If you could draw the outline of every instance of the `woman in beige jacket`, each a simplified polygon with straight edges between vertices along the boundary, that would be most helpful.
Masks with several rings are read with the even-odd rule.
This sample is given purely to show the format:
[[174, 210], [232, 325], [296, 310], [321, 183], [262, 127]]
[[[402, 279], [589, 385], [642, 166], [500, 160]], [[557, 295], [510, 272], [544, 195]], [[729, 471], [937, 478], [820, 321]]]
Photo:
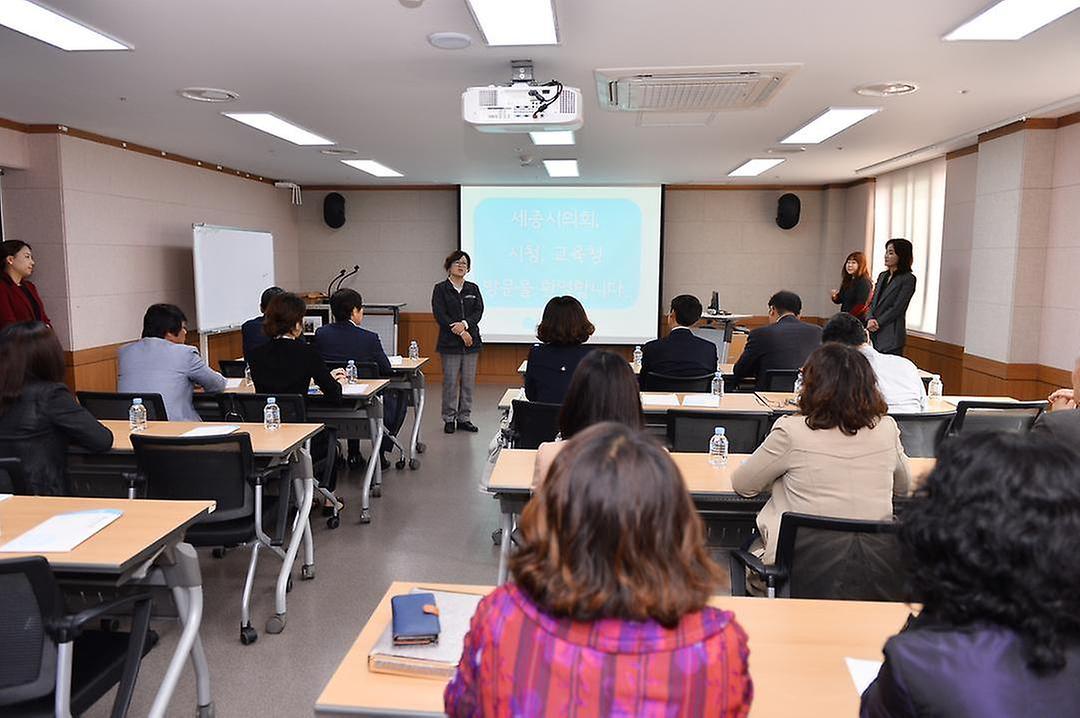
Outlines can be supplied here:
[[829, 342], [813, 352], [803, 367], [804, 381], [797, 414], [778, 419], [766, 440], [732, 475], [734, 491], [749, 498], [770, 491], [771, 496], [756, 518], [761, 541], [753, 548], [766, 564], [774, 563], [781, 515], [787, 511], [837, 518], [886, 521], [893, 516], [892, 497], [907, 495], [910, 478], [908, 463], [901, 444], [897, 423], [886, 414], [887, 406], [877, 387], [874, 373], [865, 357], [854, 348]]

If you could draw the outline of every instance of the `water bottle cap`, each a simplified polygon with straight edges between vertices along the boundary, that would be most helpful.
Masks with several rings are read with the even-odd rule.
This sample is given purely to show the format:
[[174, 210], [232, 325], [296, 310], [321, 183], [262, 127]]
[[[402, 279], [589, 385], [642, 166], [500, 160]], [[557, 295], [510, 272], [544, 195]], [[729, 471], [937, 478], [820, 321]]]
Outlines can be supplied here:
[[274, 397], [268, 397], [267, 400], [267, 404], [276, 404], [276, 398]]
[[355, 364], [355, 360], [350, 359], [347, 363], [348, 365], [352, 365]]
[[135, 397], [137, 398], [134, 398], [132, 403], [135, 405], [141, 405], [143, 402], [142, 398], [141, 398]]
[[722, 377], [722, 372], [720, 371], [716, 371], [715, 373], [715, 377]]
[[715, 435], [719, 436], [724, 435], [726, 431], [724, 427], [715, 427], [714, 432]]

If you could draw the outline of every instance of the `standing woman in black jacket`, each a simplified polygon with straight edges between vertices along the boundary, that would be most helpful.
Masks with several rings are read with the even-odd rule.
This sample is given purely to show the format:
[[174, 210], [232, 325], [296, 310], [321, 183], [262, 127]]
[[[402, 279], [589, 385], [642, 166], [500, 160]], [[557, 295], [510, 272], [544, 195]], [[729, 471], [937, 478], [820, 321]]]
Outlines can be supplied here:
[[916, 278], [912, 272], [913, 248], [909, 239], [895, 238], [886, 242], [885, 264], [887, 269], [878, 276], [869, 313], [867, 317], [867, 326], [874, 348], [880, 353], [902, 355], [906, 340], [906, 313], [916, 288]]
[[449, 277], [433, 286], [432, 310], [439, 327], [437, 350], [440, 354], [443, 368], [442, 416], [445, 433], [453, 433], [457, 429], [475, 433], [479, 429], [471, 423], [471, 406], [476, 377], [477, 360], [481, 345], [479, 325], [484, 309], [480, 288], [474, 283], [464, 280], [471, 267], [471, 259], [466, 252], [457, 249], [447, 257], [443, 265]]

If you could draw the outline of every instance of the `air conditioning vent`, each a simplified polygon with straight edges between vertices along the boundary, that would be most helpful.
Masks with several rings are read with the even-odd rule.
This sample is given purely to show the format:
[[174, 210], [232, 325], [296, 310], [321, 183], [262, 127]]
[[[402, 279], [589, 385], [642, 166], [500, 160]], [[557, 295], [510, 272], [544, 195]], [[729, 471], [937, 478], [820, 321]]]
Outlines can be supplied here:
[[730, 66], [602, 69], [594, 71], [600, 105], [606, 110], [637, 112], [710, 112], [756, 108], [765, 106], [800, 65], [790, 64], [753, 67]]

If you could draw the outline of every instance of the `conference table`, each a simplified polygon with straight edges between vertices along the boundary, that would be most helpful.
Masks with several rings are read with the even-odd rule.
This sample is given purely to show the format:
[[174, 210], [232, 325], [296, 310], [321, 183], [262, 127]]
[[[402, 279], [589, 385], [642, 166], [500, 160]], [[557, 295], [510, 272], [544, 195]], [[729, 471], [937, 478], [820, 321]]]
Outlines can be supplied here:
[[[687, 490], [699, 511], [704, 512], [721, 510], [755, 515], [765, 503], [767, 496], [745, 498], [738, 495], [732, 485], [732, 476], [737, 467], [749, 458], [750, 454], [730, 454], [726, 466], [713, 466], [707, 453], [671, 452], [671, 456], [683, 477]], [[497, 583], [502, 584], [507, 578], [512, 533], [515, 517], [519, 515], [532, 496], [534, 467], [536, 451], [531, 449], [502, 449], [485, 488], [499, 502], [501, 518], [500, 554]], [[913, 481], [909, 489], [913, 492], [936, 463], [934, 458], [908, 458]]]
[[[749, 671], [754, 684], [754, 695], [749, 715], [753, 718], [829, 718], [858, 715], [860, 697], [845, 659], [881, 662], [884, 642], [902, 628], [913, 608], [903, 603], [714, 596], [708, 605], [733, 612], [749, 640]], [[487, 595], [494, 587], [429, 583], [393, 582], [316, 701], [316, 716], [442, 716], [446, 680], [377, 673], [368, 669], [368, 657], [374, 645], [389, 624], [391, 616], [390, 599], [416, 588]]]
[[[392, 377], [388, 388], [407, 391], [409, 398], [408, 406], [413, 407], [414, 422], [407, 447], [406, 455], [403, 460], [407, 462], [410, 469], [418, 469], [420, 465], [418, 455], [424, 452], [426, 447], [420, 438], [421, 424], [425, 405], [426, 391], [426, 379], [421, 369], [430, 361], [426, 356], [415, 359], [402, 356], [399, 362], [391, 358]], [[404, 468], [400, 464], [398, 468]]]
[[8, 496], [0, 501], [0, 525], [4, 530], [3, 544], [55, 516], [76, 511], [119, 509], [122, 513], [118, 518], [70, 551], [39, 553], [0, 552], [0, 559], [43, 556], [60, 583], [80, 590], [128, 585], [164, 585], [170, 589], [182, 624], [181, 634], [149, 713], [152, 718], [165, 715], [185, 663], [190, 657], [196, 678], [198, 716], [213, 715], [208, 666], [199, 633], [203, 609], [202, 579], [197, 555], [193, 547], [183, 541], [185, 530], [216, 509], [213, 501], [158, 500], [37, 496]]

